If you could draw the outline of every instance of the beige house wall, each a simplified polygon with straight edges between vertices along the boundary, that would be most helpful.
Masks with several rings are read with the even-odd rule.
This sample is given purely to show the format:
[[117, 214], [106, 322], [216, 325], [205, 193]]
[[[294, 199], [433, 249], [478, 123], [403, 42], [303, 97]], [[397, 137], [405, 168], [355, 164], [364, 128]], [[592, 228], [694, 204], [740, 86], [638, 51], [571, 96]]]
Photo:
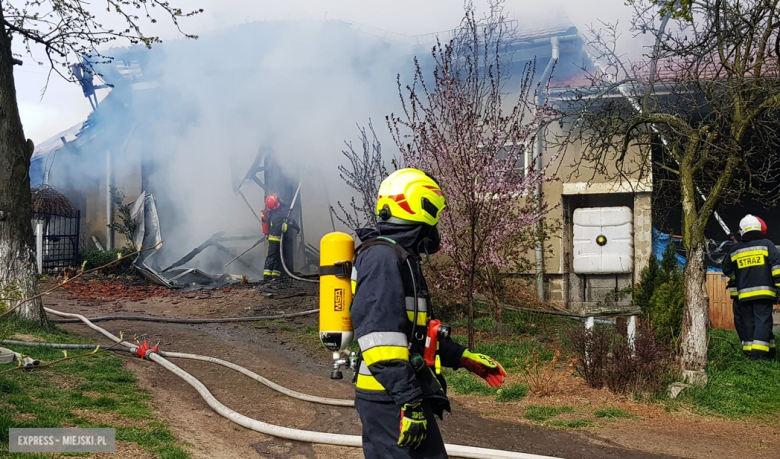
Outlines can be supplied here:
[[[542, 185], [545, 203], [549, 210], [546, 219], [547, 223], [557, 224], [560, 229], [546, 239], [544, 257], [545, 299], [571, 309], [587, 309], [597, 301], [579, 301], [580, 289], [585, 289], [590, 280], [574, 278], [583, 277], [570, 273], [573, 260], [572, 239], [572, 214], [577, 207], [591, 207], [625, 205], [631, 208], [633, 215], [634, 268], [632, 274], [618, 276], [615, 282], [622, 288], [633, 285], [638, 282], [641, 272], [652, 257], [652, 220], [651, 216], [652, 176], [640, 177], [637, 171], [619, 180], [615, 178], [620, 176], [613, 161], [604, 165], [603, 170], [596, 174], [591, 168], [576, 165], [584, 153], [580, 144], [569, 145], [563, 152], [547, 144], [543, 154], [543, 160], [548, 172], [555, 172], [555, 179]], [[639, 148], [631, 148], [624, 160], [629, 169], [639, 171], [643, 161]], [[529, 250], [528, 259], [534, 259], [535, 253]], [[552, 132], [549, 138], [556, 136], [561, 132]]]

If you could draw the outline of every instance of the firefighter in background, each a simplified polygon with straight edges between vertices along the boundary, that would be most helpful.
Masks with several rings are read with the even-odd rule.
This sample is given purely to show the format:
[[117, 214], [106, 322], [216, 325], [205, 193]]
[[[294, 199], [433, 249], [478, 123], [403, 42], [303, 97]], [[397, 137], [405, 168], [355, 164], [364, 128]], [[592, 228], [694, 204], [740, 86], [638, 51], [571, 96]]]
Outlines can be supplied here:
[[282, 268], [281, 254], [281, 239], [290, 228], [299, 231], [299, 228], [296, 223], [288, 218], [289, 209], [275, 193], [267, 196], [265, 200], [266, 209], [261, 214], [264, 235], [265, 233], [268, 239], [267, 252], [264, 268], [264, 280], [269, 281], [280, 277]]
[[743, 325], [744, 337], [743, 350], [750, 349], [750, 357], [754, 359], [774, 359], [775, 351], [772, 314], [773, 307], [777, 300], [777, 292], [780, 287], [780, 252], [771, 241], [765, 238], [766, 226], [758, 217], [748, 214], [740, 222], [741, 242], [735, 244], [726, 256], [722, 264], [723, 273], [728, 277], [736, 289], [740, 315]]
[[[363, 450], [366, 458], [448, 458], [434, 415], [442, 418], [444, 410], [450, 411], [445, 382], [436, 369], [427, 366], [422, 358], [429, 319], [434, 316], [426, 283], [420, 267], [421, 253], [432, 254], [440, 249], [440, 237], [436, 226], [441, 212], [447, 205], [437, 182], [418, 169], [401, 169], [388, 176], [380, 185], [376, 210], [379, 220], [376, 228], [364, 228], [356, 231], [362, 243], [357, 250], [353, 274], [355, 293], [351, 310], [355, 334], [361, 351], [359, 368], [355, 378], [356, 394], [355, 404], [363, 426]], [[485, 379], [492, 387], [500, 386], [506, 373], [500, 364], [488, 356], [474, 353], [447, 337], [439, 340], [440, 366], [454, 368], [464, 367]]]
[[[748, 336], [746, 329], [745, 322], [738, 298], [738, 291], [735, 279], [729, 279], [727, 285], [732, 301], [732, 308], [734, 320], [734, 326], [742, 345], [743, 354], [748, 357], [751, 355], [752, 346], [751, 342], [752, 338]], [[756, 217], [761, 225], [761, 231], [762, 235], [766, 236], [767, 227], [765, 222], [760, 217]], [[730, 234], [729, 237], [735, 244], [739, 242], [734, 234]], [[770, 346], [770, 350], [771, 358], [774, 358], [773, 346]]]

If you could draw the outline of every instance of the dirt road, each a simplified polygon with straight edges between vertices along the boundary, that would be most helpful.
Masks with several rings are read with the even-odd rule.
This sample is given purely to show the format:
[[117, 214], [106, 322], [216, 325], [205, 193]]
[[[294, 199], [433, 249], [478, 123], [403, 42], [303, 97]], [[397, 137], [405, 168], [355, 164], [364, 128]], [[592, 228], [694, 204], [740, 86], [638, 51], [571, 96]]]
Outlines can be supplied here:
[[[291, 389], [320, 396], [349, 399], [354, 392], [348, 382], [330, 380], [326, 355], [314, 355], [294, 338], [296, 334], [281, 332], [277, 327], [255, 323], [191, 325], [147, 323], [117, 320], [99, 323], [115, 333], [123, 331], [125, 336], [146, 335], [152, 340], [160, 340], [162, 350], [196, 353], [218, 357], [241, 365]], [[189, 444], [193, 457], [202, 458], [362, 458], [359, 449], [306, 444], [269, 437], [238, 426], [214, 413], [188, 384], [154, 363], [127, 356], [127, 365], [138, 377], [140, 385], [151, 392], [158, 415], [167, 421], [176, 435]], [[695, 438], [688, 438], [689, 447], [683, 450], [642, 436], [640, 426], [634, 440], [604, 432], [554, 430], [519, 422], [486, 419], [463, 405], [473, 405], [467, 397], [453, 396], [453, 415], [447, 415], [441, 425], [445, 440], [452, 443], [525, 452], [571, 459], [605, 458], [740, 457], [738, 449], [715, 451], [695, 450], [701, 443]], [[171, 359], [175, 363], [199, 378], [222, 403], [242, 414], [262, 421], [294, 428], [355, 435], [360, 434], [360, 422], [354, 409], [323, 406], [291, 399], [229, 369], [208, 363]], [[185, 317], [257, 315], [299, 311], [316, 308], [314, 294], [276, 300], [253, 289], [235, 289], [229, 292], [210, 292], [146, 298], [139, 301], [119, 300], [84, 300], [62, 293], [47, 298], [48, 307], [93, 316], [111, 313]], [[67, 323], [66, 328], [104, 342], [103, 337], [81, 325]], [[314, 317], [294, 319], [284, 327], [299, 327], [316, 324]], [[666, 436], [664, 443], [685, 440]], [[627, 440], [643, 450], [628, 448]], [[762, 457], [762, 451], [754, 450], [751, 456]]]

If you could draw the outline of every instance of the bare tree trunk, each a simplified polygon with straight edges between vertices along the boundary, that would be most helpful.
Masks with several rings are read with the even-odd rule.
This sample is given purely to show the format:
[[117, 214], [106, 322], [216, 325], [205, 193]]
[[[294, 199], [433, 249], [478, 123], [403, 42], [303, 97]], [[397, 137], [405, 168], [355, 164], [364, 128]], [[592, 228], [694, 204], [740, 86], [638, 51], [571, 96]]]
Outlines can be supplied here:
[[[29, 172], [31, 156], [33, 152], [33, 142], [25, 140], [17, 104], [14, 80], [10, 38], [4, 26], [0, 30], [0, 283], [18, 282], [18, 287], [25, 298], [39, 294], [39, 280], [35, 260]], [[23, 304], [17, 311], [22, 317], [42, 321], [46, 319], [41, 300], [37, 299]], [[14, 307], [14, 303], [5, 306]]]
[[708, 363], [707, 352], [709, 321], [709, 300], [706, 289], [706, 273], [704, 263], [704, 242], [700, 240], [688, 249], [688, 258], [684, 272], [685, 298], [685, 307], [681, 339], [682, 358], [681, 360], [684, 380], [690, 384], [703, 385], [707, 382], [706, 368]]
[[474, 284], [474, 274], [472, 271], [470, 274], [467, 299], [468, 303], [468, 348], [473, 351], [474, 348], [474, 296], [473, 292]]

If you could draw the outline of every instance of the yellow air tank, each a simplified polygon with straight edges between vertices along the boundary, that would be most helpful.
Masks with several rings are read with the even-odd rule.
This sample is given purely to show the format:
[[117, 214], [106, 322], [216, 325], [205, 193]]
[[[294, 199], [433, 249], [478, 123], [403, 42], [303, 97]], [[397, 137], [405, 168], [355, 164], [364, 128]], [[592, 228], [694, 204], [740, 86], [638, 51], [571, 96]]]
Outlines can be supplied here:
[[338, 360], [342, 352], [346, 350], [351, 343], [354, 335], [350, 311], [352, 299], [351, 277], [354, 254], [354, 240], [350, 235], [340, 232], [331, 232], [322, 238], [320, 244], [320, 304], [319, 333], [322, 344], [328, 349], [333, 352], [334, 360]]

